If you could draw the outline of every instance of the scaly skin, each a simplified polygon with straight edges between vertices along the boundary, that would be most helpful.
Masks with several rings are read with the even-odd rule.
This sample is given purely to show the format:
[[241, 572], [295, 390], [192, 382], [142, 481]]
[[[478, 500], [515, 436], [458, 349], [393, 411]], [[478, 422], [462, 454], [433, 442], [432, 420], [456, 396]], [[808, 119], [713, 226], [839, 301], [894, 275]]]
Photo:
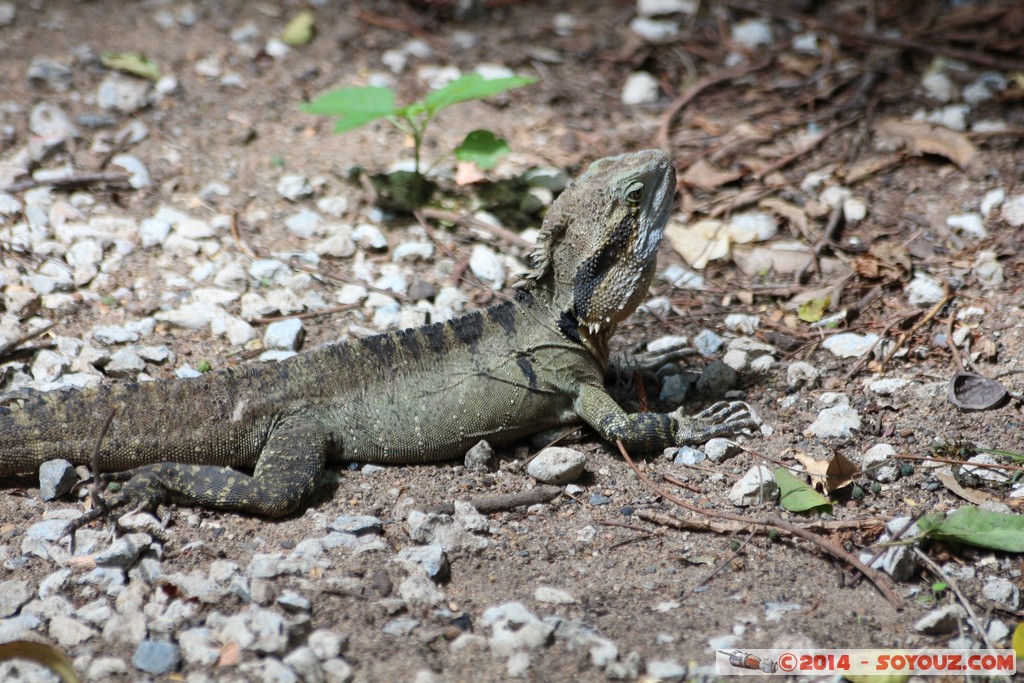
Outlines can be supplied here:
[[[500, 445], [555, 426], [586, 421], [607, 441], [621, 440], [630, 451], [644, 452], [700, 441], [755, 425], [744, 405], [737, 404], [689, 418], [678, 414], [626, 414], [602, 388], [610, 335], [646, 295], [676, 185], [671, 159], [661, 151], [649, 150], [598, 161], [557, 199], [548, 213], [533, 260], [533, 270], [514, 299], [449, 321], [324, 347], [279, 363], [228, 369], [191, 379], [105, 385], [92, 389], [28, 394], [0, 409], [0, 477], [34, 472], [42, 462], [56, 457], [87, 464], [102, 424], [111, 411], [117, 411], [100, 445], [99, 468], [128, 483], [111, 505], [149, 507], [169, 501], [278, 517], [293, 511], [314, 491], [327, 462], [419, 463], [458, 457], [481, 438]], [[76, 522], [75, 527], [103, 513], [95, 510]], [[234, 468], [253, 469], [251, 477]]]

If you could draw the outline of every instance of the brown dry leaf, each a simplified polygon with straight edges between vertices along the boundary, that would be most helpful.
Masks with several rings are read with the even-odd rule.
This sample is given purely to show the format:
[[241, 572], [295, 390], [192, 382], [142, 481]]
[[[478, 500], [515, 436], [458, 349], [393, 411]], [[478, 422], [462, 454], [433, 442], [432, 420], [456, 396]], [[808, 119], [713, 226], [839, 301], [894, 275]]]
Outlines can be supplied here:
[[907, 250], [903, 245], [894, 242], [873, 240], [868, 252], [882, 263], [898, 271], [898, 275], [909, 273], [912, 267], [912, 263], [910, 255]]
[[807, 472], [811, 477], [811, 483], [814, 488], [829, 494], [851, 484], [853, 480], [859, 473], [859, 468], [837, 451], [829, 461], [819, 461], [803, 453], [798, 453], [794, 456], [805, 468]]
[[951, 469], [947, 467], [942, 467], [935, 471], [936, 478], [951, 492], [969, 502], [979, 506], [995, 502], [1003, 502], [995, 497], [982, 491], [965, 488], [957, 481]]
[[794, 204], [775, 197], [770, 197], [760, 201], [758, 205], [761, 208], [772, 212], [786, 219], [806, 238], [809, 236], [809, 226], [807, 216], [803, 209]]
[[681, 176], [682, 182], [689, 186], [705, 190], [711, 190], [716, 189], [722, 185], [736, 181], [743, 176], [743, 172], [739, 171], [728, 172], [719, 170], [713, 167], [703, 159], [699, 159], [688, 168]]
[[821, 59], [811, 56], [802, 56], [791, 53], [785, 52], [778, 57], [780, 66], [786, 69], [805, 77], [811, 75], [821, 64]]
[[891, 154], [891, 155], [880, 157], [871, 157], [859, 161], [852, 166], [844, 175], [846, 183], [851, 185], [865, 179], [869, 178], [875, 174], [899, 163], [903, 158], [903, 154]]
[[946, 128], [921, 121], [886, 119], [876, 127], [876, 132], [880, 135], [905, 141], [916, 154], [926, 153], [939, 155], [952, 161], [962, 169], [966, 168], [972, 161], [976, 153], [975, 147], [964, 134]]

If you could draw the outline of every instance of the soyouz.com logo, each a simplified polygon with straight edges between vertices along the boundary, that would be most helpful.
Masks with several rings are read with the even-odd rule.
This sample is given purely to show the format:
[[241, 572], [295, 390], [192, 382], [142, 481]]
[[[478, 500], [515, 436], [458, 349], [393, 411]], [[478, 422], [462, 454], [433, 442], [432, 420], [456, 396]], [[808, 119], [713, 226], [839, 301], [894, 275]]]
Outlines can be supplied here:
[[722, 675], [783, 675], [806, 674], [878, 675], [896, 673], [919, 675], [943, 675], [976, 676], [1011, 675], [1016, 672], [1016, 656], [1012, 649], [990, 650], [966, 650], [932, 649], [898, 650], [852, 649], [846, 650], [753, 649], [749, 650], [718, 651], [716, 655], [716, 673]]

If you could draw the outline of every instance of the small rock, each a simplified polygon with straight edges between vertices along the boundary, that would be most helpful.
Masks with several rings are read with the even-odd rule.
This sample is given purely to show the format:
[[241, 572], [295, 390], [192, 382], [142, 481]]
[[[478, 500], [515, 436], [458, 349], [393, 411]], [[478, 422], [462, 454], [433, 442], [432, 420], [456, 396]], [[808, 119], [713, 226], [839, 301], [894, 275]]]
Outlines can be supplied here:
[[968, 213], [966, 214], [952, 215], [947, 217], [946, 223], [949, 227], [953, 228], [970, 237], [981, 239], [987, 237], [987, 231], [984, 226], [983, 217], [981, 213]]
[[352, 234], [352, 239], [360, 246], [367, 249], [378, 251], [386, 249], [388, 245], [387, 238], [378, 228], [371, 224], [367, 223], [358, 224]]
[[1008, 224], [1013, 227], [1019, 227], [1024, 225], [1024, 194], [1010, 197], [1002, 204], [1001, 213], [1002, 219]]
[[725, 328], [731, 331], [746, 335], [753, 335], [759, 327], [760, 320], [758, 316], [754, 315], [736, 314], [730, 314], [725, 317], [723, 324]]
[[297, 350], [301, 345], [305, 335], [305, 330], [302, 322], [298, 317], [274, 322], [268, 325], [264, 334], [264, 345], [269, 349]]
[[144, 163], [137, 157], [133, 155], [120, 154], [114, 156], [111, 160], [111, 164], [120, 167], [129, 173], [129, 177], [128, 181], [131, 187], [137, 189], [147, 188], [152, 184], [148, 170]]
[[472, 250], [469, 263], [469, 268], [475, 276], [495, 290], [500, 290], [504, 284], [505, 278], [505, 269], [495, 252], [485, 245], [475, 244]]
[[687, 667], [673, 660], [650, 660], [646, 666], [646, 675], [651, 679], [658, 681], [681, 681], [687, 676]]
[[177, 669], [180, 662], [180, 651], [178, 646], [171, 642], [150, 640], [143, 640], [138, 645], [132, 657], [132, 664], [138, 669], [154, 675], [161, 675]]
[[821, 346], [839, 358], [855, 358], [864, 355], [876, 344], [879, 338], [877, 334], [869, 334], [842, 333], [828, 337], [822, 342]]
[[884, 378], [872, 381], [869, 385], [869, 390], [876, 394], [884, 396], [892, 395], [909, 384], [911, 380], [900, 378]]
[[[837, 394], [833, 405], [820, 411], [814, 422], [804, 431], [805, 436], [816, 436], [820, 438], [848, 438], [852, 437], [853, 432], [859, 430], [861, 425], [861, 419], [859, 413], [849, 405], [849, 398], [842, 394]], [[826, 395], [822, 395], [821, 400], [825, 400]]]
[[433, 581], [443, 581], [449, 576], [449, 564], [446, 553], [441, 545], [437, 544], [402, 548], [396, 556], [398, 562], [409, 567], [413, 567], [423, 570]]
[[681, 13], [691, 15], [696, 13], [698, 5], [697, 0], [637, 0], [636, 7], [637, 14], [645, 17], [658, 16], [676, 13]]
[[1007, 579], [1003, 577], [994, 577], [987, 580], [982, 589], [982, 593], [985, 598], [997, 603], [1006, 609], [1013, 611], [1018, 610], [1020, 603], [1020, 592], [1017, 586]]
[[180, 631], [176, 636], [181, 649], [183, 657], [186, 663], [204, 667], [211, 667], [219, 660], [220, 652], [209, 628], [197, 627]]
[[466, 468], [473, 471], [484, 472], [492, 472], [496, 470], [498, 466], [496, 454], [490, 444], [486, 440], [482, 440], [467, 451], [464, 462]]
[[987, 192], [983, 197], [980, 203], [979, 207], [982, 215], [987, 218], [993, 211], [1001, 206], [1005, 199], [1005, 191], [1001, 188], [997, 188]]
[[42, 146], [48, 150], [60, 145], [70, 139], [78, 137], [78, 133], [68, 116], [59, 107], [46, 103], [40, 103], [33, 108], [30, 114], [29, 123], [30, 131], [41, 140]]
[[917, 621], [913, 626], [916, 631], [930, 635], [941, 635], [954, 631], [960, 622], [966, 619], [967, 615], [962, 606], [958, 604], [951, 604], [931, 611]]
[[929, 96], [941, 103], [947, 103], [953, 100], [957, 95], [957, 88], [949, 76], [944, 73], [937, 71], [931, 71], [924, 76], [921, 82], [922, 86], [927, 92]]
[[[70, 66], [56, 60], [40, 56], [33, 57], [26, 74], [27, 78], [32, 85], [44, 84], [55, 92], [66, 92], [72, 84], [73, 72]], [[4, 25], [2, 21], [2, 5], [0, 5], [0, 26]]]
[[383, 523], [379, 518], [366, 515], [340, 515], [330, 523], [329, 528], [334, 531], [351, 534], [358, 536], [366, 534], [381, 534], [383, 531]]
[[427, 260], [433, 257], [434, 250], [433, 245], [428, 242], [403, 242], [395, 247], [392, 253], [392, 260], [396, 262], [419, 259]]
[[294, 235], [302, 239], [308, 239], [320, 233], [322, 220], [321, 216], [317, 213], [311, 210], [302, 207], [300, 210], [287, 217], [284, 222], [286, 228]]
[[659, 395], [659, 400], [669, 405], [677, 406], [682, 404], [685, 400], [693, 383], [689, 378], [677, 374], [675, 375], [670, 375], [664, 379]]
[[40, 483], [40, 493], [42, 500], [47, 501], [55, 500], [69, 492], [79, 480], [74, 465], [66, 460], [60, 459], [54, 459], [44, 462], [40, 467], [39, 473]]
[[773, 472], [762, 464], [752, 468], [738, 481], [734, 484], [728, 496], [730, 502], [737, 506], [744, 507], [771, 501], [778, 496], [778, 487], [775, 481]]
[[607, 505], [611, 503], [612, 499], [609, 497], [600, 493], [595, 493], [591, 495], [588, 501], [589, 505], [598, 506]]
[[982, 251], [977, 254], [972, 270], [980, 285], [985, 289], [990, 289], [998, 287], [1003, 283], [1005, 278], [1002, 264], [998, 263], [996, 252], [988, 251]]
[[39, 383], [46, 383], [55, 381], [67, 368], [69, 364], [68, 359], [61, 354], [48, 349], [43, 349], [37, 353], [35, 358], [32, 362], [30, 371], [34, 380]]
[[507, 603], [484, 611], [482, 618], [483, 625], [492, 628], [490, 643], [492, 655], [508, 657], [519, 651], [532, 651], [545, 646], [549, 643], [555, 627], [540, 620], [519, 603]]
[[700, 353], [706, 357], [712, 357], [720, 350], [724, 343], [721, 337], [712, 331], [707, 329], [703, 329], [694, 337], [693, 342], [694, 346]]
[[635, 105], [656, 103], [659, 97], [660, 89], [659, 81], [646, 71], [637, 71], [628, 75], [621, 91], [621, 102], [626, 105]]
[[539, 602], [553, 604], [573, 604], [577, 601], [573, 596], [566, 592], [549, 586], [538, 586], [534, 595], [535, 600]]
[[532, 459], [527, 468], [527, 473], [536, 480], [546, 484], [560, 485], [569, 483], [578, 479], [584, 469], [586, 461], [586, 455], [576, 450], [562, 447], [551, 447], [543, 450]]
[[21, 580], [0, 581], [0, 619], [5, 619], [16, 614], [21, 607], [33, 597], [33, 591], [27, 581]]
[[739, 21], [732, 26], [732, 39], [748, 50], [753, 50], [773, 43], [773, 35], [770, 23], [764, 18], [752, 18]]
[[708, 364], [702, 372], [696, 383], [696, 387], [699, 393], [705, 396], [722, 396], [738, 385], [738, 376], [736, 371], [718, 359]]
[[812, 365], [803, 361], [795, 361], [788, 366], [787, 371], [787, 386], [793, 389], [804, 387], [812, 387], [818, 379], [820, 372]]
[[733, 242], [742, 244], [767, 241], [776, 235], [778, 231], [778, 219], [772, 214], [762, 211], [748, 211], [733, 215], [728, 222], [727, 231]]
[[276, 189], [281, 196], [290, 201], [296, 202], [313, 194], [313, 187], [305, 176], [293, 174], [289, 174], [281, 177], [278, 182]]
[[65, 616], [57, 616], [50, 620], [49, 629], [49, 634], [60, 648], [67, 650], [75, 647], [97, 635], [97, 631], [72, 618]]
[[636, 17], [630, 21], [629, 27], [632, 31], [647, 41], [656, 43], [670, 40], [676, 38], [679, 33], [679, 25], [675, 22], [667, 20], [652, 19], [645, 17]]
[[110, 360], [103, 368], [105, 374], [111, 377], [120, 378], [130, 378], [145, 370], [146, 364], [144, 360], [134, 351], [128, 348], [121, 348], [116, 351], [110, 356]]
[[338, 657], [347, 647], [348, 637], [333, 630], [323, 629], [319, 629], [310, 633], [307, 639], [307, 644], [313, 651], [319, 659], [323, 661]]
[[727, 458], [741, 451], [739, 446], [731, 440], [724, 438], [712, 438], [705, 443], [703, 450], [709, 460], [716, 463], [724, 462]]
[[939, 302], [945, 295], [945, 291], [941, 284], [933, 278], [923, 273], [917, 272], [911, 282], [904, 287], [907, 294], [908, 303], [915, 306], [926, 306]]
[[707, 459], [706, 454], [702, 451], [688, 446], [684, 446], [676, 449], [672, 464], [680, 464], [686, 466], [696, 465]]
[[115, 72], [110, 74], [101, 82], [97, 92], [97, 105], [104, 110], [115, 110], [125, 114], [133, 113], [147, 106], [150, 101], [150, 83], [144, 80], [125, 76]]
[[532, 168], [525, 172], [522, 177], [529, 187], [546, 189], [555, 192], [561, 192], [567, 187], [569, 180], [567, 173], [562, 169], [555, 167], [539, 167], [537, 168]]

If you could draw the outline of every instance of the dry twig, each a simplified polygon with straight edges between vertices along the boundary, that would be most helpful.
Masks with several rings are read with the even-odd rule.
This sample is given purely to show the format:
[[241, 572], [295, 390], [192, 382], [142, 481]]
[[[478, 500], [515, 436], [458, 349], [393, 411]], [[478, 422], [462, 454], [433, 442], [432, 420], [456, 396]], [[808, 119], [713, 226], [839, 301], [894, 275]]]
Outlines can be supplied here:
[[870, 580], [895, 610], [902, 606], [899, 599], [892, 591], [880, 575], [843, 548], [817, 535], [806, 529], [774, 516], [762, 519], [752, 519], [729, 513], [701, 508], [663, 490], [637, 467], [621, 442], [616, 441], [618, 448], [629, 466], [646, 486], [669, 502], [702, 516], [728, 520], [745, 524], [777, 529], [807, 540], [837, 558], [842, 560], [862, 573]]

